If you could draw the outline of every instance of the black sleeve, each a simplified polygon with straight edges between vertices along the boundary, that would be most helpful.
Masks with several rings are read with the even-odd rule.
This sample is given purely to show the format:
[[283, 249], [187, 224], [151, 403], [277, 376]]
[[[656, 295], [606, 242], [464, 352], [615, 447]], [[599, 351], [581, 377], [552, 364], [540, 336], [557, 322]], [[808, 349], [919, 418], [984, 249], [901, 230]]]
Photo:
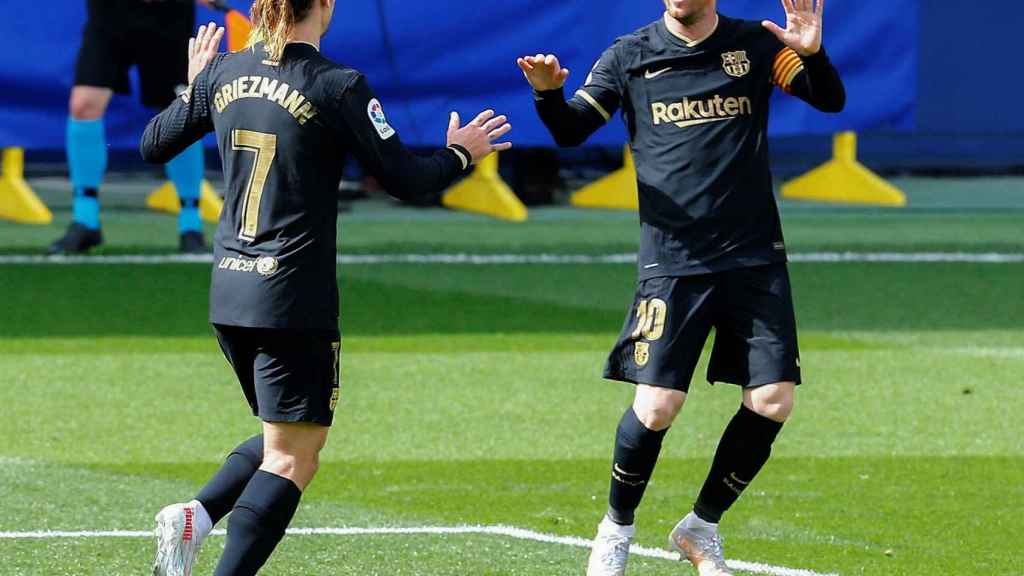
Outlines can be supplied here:
[[619, 67], [617, 53], [617, 44], [608, 49], [596, 64], [583, 85], [569, 101], [565, 100], [563, 89], [541, 92], [533, 92], [538, 114], [558, 145], [564, 147], [578, 146], [584, 142], [597, 130], [608, 122], [621, 105], [622, 95], [622, 74]]
[[140, 151], [143, 159], [147, 162], [161, 164], [166, 163], [214, 129], [211, 113], [208, 82], [210, 69], [215, 65], [211, 62], [196, 78], [192, 85], [179, 95], [167, 108], [148, 123], [140, 143]]
[[846, 101], [846, 91], [841, 79], [823, 47], [818, 53], [805, 57], [799, 56], [789, 48], [785, 48], [777, 54], [773, 71], [773, 82], [787, 92], [807, 102], [817, 109], [826, 112], [837, 113], [844, 109]]
[[338, 100], [341, 131], [344, 140], [349, 143], [349, 148], [367, 171], [373, 175], [392, 196], [404, 201], [421, 201], [434, 199], [458, 177], [469, 169], [472, 159], [464, 148], [458, 146], [445, 148], [427, 156], [420, 156], [408, 150], [402, 143], [397, 133], [388, 123], [382, 107], [370, 88], [364, 76], [360, 74], [341, 93]]

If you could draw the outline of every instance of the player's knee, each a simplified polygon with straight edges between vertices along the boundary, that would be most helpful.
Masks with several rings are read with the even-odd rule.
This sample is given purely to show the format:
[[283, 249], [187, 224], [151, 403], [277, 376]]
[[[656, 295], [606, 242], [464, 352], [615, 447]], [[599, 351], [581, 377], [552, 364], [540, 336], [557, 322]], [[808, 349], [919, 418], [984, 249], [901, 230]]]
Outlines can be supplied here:
[[320, 467], [320, 463], [319, 454], [313, 454], [308, 460], [303, 463], [307, 475], [310, 479], [315, 476], [318, 471]]
[[72, 118], [78, 120], [95, 120], [101, 118], [105, 111], [105, 102], [101, 99], [95, 97], [89, 94], [73, 92], [70, 99], [69, 106], [69, 112]]
[[639, 421], [648, 429], [658, 431], [663, 430], [671, 426], [685, 402], [686, 394], [680, 391], [644, 385], [638, 385], [633, 407]]
[[790, 416], [793, 410], [795, 397], [795, 383], [781, 383], [767, 386], [754, 390], [746, 401], [747, 407], [756, 413], [764, 417], [777, 422], [785, 422]]
[[764, 417], [777, 422], [785, 422], [791, 414], [793, 406], [791, 399], [787, 402], [765, 402], [754, 405], [754, 411]]
[[294, 453], [290, 452], [268, 451], [264, 456], [264, 460], [261, 468], [282, 477], [291, 479], [302, 488], [313, 478], [319, 469], [320, 462], [318, 452], [306, 451]]

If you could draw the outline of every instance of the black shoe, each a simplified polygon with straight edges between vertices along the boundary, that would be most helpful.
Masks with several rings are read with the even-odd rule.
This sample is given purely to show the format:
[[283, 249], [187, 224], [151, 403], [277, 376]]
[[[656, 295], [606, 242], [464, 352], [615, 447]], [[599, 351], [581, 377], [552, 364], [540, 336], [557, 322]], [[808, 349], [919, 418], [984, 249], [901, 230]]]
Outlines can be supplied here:
[[184, 254], [203, 254], [209, 252], [209, 250], [205, 243], [204, 234], [199, 231], [186, 231], [180, 235], [179, 251]]
[[82, 254], [87, 252], [92, 248], [101, 245], [103, 241], [102, 232], [98, 229], [91, 229], [77, 222], [72, 222], [69, 226], [64, 236], [53, 243], [49, 249], [49, 254], [54, 255], [61, 255]]

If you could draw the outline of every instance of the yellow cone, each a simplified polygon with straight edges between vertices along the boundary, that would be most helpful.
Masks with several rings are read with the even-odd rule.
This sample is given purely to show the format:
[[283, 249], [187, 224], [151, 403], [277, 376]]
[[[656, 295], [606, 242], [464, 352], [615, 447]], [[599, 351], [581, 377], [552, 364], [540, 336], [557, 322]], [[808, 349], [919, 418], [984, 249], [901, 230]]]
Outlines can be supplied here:
[[[148, 207], [154, 210], [176, 214], [180, 213], [180, 202], [173, 182], [167, 181], [150, 194], [146, 202]], [[200, 216], [203, 221], [214, 223], [218, 222], [223, 205], [223, 201], [217, 194], [210, 183], [204, 179], [201, 185], [201, 193], [199, 206]]]
[[852, 132], [843, 132], [834, 136], [834, 157], [823, 165], [785, 184], [782, 190], [783, 198], [849, 204], [901, 207], [906, 206], [907, 200], [904, 193], [858, 162], [856, 157], [857, 143], [856, 134]]
[[526, 221], [528, 217], [528, 209], [502, 179], [498, 172], [498, 153], [493, 153], [479, 163], [472, 174], [461, 181], [447, 191], [442, 198], [443, 205], [449, 208], [487, 215], [496, 218], [516, 222]]
[[637, 183], [637, 176], [634, 162], [630, 149], [626, 145], [624, 153], [624, 164], [622, 168], [611, 173], [588, 185], [573, 194], [570, 199], [571, 204], [578, 207], [629, 210], [635, 211], [639, 209]]
[[53, 218], [51, 212], [32, 190], [24, 178], [24, 151], [20, 148], [4, 148], [0, 160], [0, 218], [28, 224], [50, 224]]

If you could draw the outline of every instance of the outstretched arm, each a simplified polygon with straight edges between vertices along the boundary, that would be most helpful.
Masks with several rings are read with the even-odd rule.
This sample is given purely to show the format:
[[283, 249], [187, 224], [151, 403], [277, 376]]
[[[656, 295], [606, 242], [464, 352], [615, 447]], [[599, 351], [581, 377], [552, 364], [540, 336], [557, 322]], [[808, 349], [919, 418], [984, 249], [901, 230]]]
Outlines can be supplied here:
[[836, 69], [831, 63], [822, 45], [823, 16], [825, 0], [780, 0], [786, 13], [786, 29], [782, 28], [771, 21], [763, 21], [763, 26], [774, 34], [785, 47], [776, 56], [773, 68], [773, 82], [785, 91], [802, 99], [818, 109], [827, 112], [841, 112], [845, 106], [846, 98], [845, 88]]
[[620, 96], [612, 66], [613, 55], [609, 51], [598, 63], [585, 84], [568, 102], [564, 95], [564, 84], [570, 72], [561, 66], [556, 56], [539, 54], [517, 59], [517, 64], [534, 90], [534, 97], [539, 115], [559, 146], [568, 147], [580, 145], [609, 120], [619, 106]]
[[420, 156], [406, 149], [396, 132], [388, 123], [382, 107], [363, 76], [359, 75], [342, 93], [340, 105], [344, 131], [352, 151], [362, 164], [384, 187], [393, 196], [404, 201], [420, 201], [433, 199], [471, 166], [493, 152], [511, 148], [511, 143], [494, 143], [512, 129], [505, 116], [496, 116], [492, 110], [485, 111], [464, 127], [460, 125], [459, 114], [451, 113], [447, 137], [447, 147], [427, 156]]
[[166, 163], [214, 129], [209, 102], [207, 75], [207, 65], [216, 55], [224, 30], [213, 23], [208, 26], [201, 26], [195, 38], [190, 39], [188, 51], [189, 65], [189, 86], [170, 106], [149, 122], [140, 143], [140, 153], [145, 161], [153, 163]]

